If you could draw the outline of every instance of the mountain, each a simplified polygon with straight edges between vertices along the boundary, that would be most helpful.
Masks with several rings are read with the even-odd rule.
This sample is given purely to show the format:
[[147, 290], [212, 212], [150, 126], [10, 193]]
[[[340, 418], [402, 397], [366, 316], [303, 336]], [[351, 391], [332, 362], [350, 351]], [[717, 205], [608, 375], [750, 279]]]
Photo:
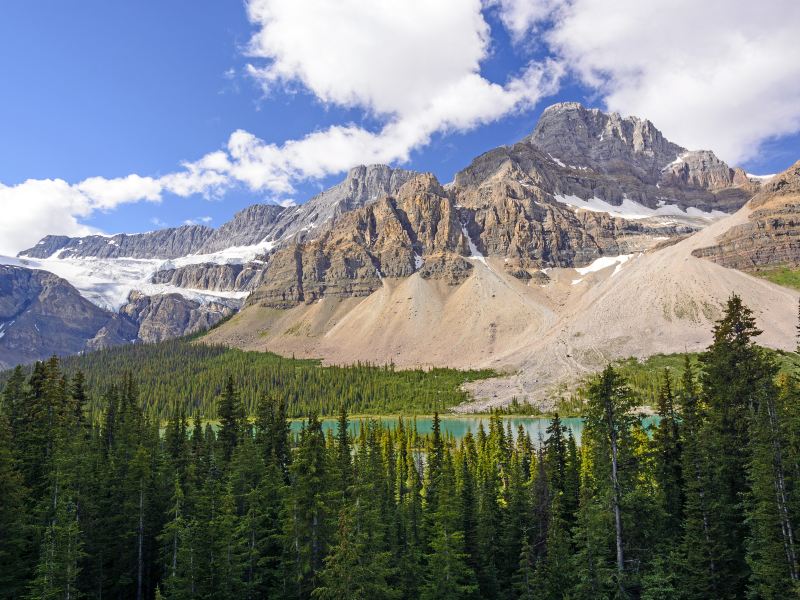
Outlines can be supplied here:
[[709, 259], [724, 266], [748, 271], [755, 271], [765, 268], [781, 266], [800, 266], [800, 160], [783, 173], [775, 176], [765, 182], [761, 190], [749, 203], [747, 221], [731, 228], [718, 238], [715, 245], [697, 249], [693, 255]]
[[230, 306], [216, 303], [202, 304], [177, 294], [160, 295], [148, 297], [132, 292], [129, 302], [117, 313], [104, 309], [89, 301], [66, 280], [46, 271], [0, 265], [0, 368], [8, 368], [18, 364], [47, 358], [53, 354], [68, 355], [137, 341], [152, 342], [207, 329], [234, 312]]
[[128, 342], [136, 338], [136, 329], [134, 325], [120, 316], [104, 310], [87, 300], [67, 281], [50, 273], [9, 266], [0, 266], [0, 367], [6, 368], [19, 363], [44, 358], [52, 354], [71, 354]]
[[[513, 373], [505, 378], [472, 384], [480, 402], [503, 403], [511, 398], [543, 400], [566, 375], [595, 369], [611, 358], [702, 347], [725, 298], [736, 290], [768, 320], [767, 343], [788, 348], [791, 336], [783, 329], [794, 316], [793, 293], [699, 257], [746, 221], [754, 203], [778, 192], [706, 151], [690, 151], [668, 140], [649, 121], [563, 103], [547, 108], [530, 134], [517, 143], [491, 150], [477, 157], [444, 186], [430, 175], [378, 165], [354, 167], [343, 181], [299, 206], [252, 205], [218, 228], [188, 226], [142, 234], [72, 238], [49, 236], [8, 263], [61, 275], [108, 315], [133, 323], [136, 341], [158, 340], [205, 328], [241, 308], [238, 314], [203, 338], [230, 345], [320, 357], [332, 362], [369, 361], [411, 365], [487, 366]], [[764, 247], [777, 247], [774, 238], [764, 238]]]
[[383, 279], [381, 287], [367, 297], [326, 297], [280, 310], [265, 304], [251, 304], [225, 324], [206, 335], [207, 341], [225, 343], [248, 349], [267, 349], [286, 354], [321, 357], [334, 364], [364, 361], [410, 366], [492, 367], [509, 375], [467, 385], [476, 402], [462, 408], [467, 411], [502, 405], [515, 398], [549, 408], [566, 389], [558, 387], [578, 374], [596, 372], [611, 360], [632, 356], [643, 358], [654, 354], [702, 350], [710, 343], [712, 327], [729, 295], [736, 293], [753, 309], [763, 333], [759, 340], [763, 345], [789, 350], [795, 347], [797, 292], [692, 255], [747, 219], [748, 207], [688, 237], [670, 239], [643, 252], [600, 258], [584, 268], [555, 267], [547, 270], [545, 279], [520, 280], [506, 271], [502, 258], [469, 259], [474, 269], [460, 285], [452, 286], [417, 273], [405, 278]]

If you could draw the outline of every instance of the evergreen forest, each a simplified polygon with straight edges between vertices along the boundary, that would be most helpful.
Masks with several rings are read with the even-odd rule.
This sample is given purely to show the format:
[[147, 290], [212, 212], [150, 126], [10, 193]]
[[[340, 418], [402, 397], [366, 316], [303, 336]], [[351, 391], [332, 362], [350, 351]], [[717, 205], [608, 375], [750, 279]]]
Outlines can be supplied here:
[[[428, 599], [782, 599], [800, 596], [797, 531], [800, 524], [800, 380], [780, 370], [774, 355], [755, 344], [759, 332], [751, 311], [734, 295], [714, 329], [713, 344], [678, 371], [661, 371], [656, 400], [659, 421], [648, 429], [637, 411], [642, 401], [619, 368], [611, 364], [588, 383], [583, 411], [585, 423], [580, 446], [556, 414], [541, 441], [509, 428], [500, 415], [458, 440], [441, 433], [437, 415], [431, 435], [422, 436], [401, 416], [394, 428], [371, 422], [351, 436], [347, 416], [373, 393], [360, 387], [382, 381], [381, 369], [364, 365], [361, 375], [324, 389], [279, 375], [265, 388], [243, 380], [233, 361], [214, 370], [218, 390], [198, 403], [203, 368], [175, 366], [176, 380], [159, 383], [155, 375], [110, 368], [111, 359], [135, 348], [105, 355], [104, 390], [68, 360], [52, 359], [6, 377], [0, 412], [0, 597], [15, 599]], [[339, 428], [323, 434], [319, 413], [329, 414], [335, 404]], [[302, 431], [292, 435], [287, 419], [307, 408]], [[415, 386], [411, 379], [390, 396], [399, 405]], [[200, 347], [207, 365], [225, 351]], [[220, 425], [213, 429], [203, 418], [213, 415]]]

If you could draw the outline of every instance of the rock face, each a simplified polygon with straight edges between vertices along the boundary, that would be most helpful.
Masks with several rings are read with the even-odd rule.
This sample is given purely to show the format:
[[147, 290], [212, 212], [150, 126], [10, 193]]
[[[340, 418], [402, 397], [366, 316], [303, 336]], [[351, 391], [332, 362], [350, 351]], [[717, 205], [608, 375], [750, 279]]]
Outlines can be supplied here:
[[262, 282], [263, 274], [263, 263], [228, 264], [202, 263], [161, 270], [155, 273], [152, 278], [152, 283], [173, 285], [177, 287], [198, 290], [231, 291], [251, 290]]
[[135, 342], [150, 342], [184, 335], [211, 327], [235, 311], [235, 305], [211, 302], [204, 304], [176, 294], [149, 296], [134, 292], [118, 314], [99, 307], [86, 299], [67, 281], [45, 271], [12, 266], [0, 266], [0, 368], [9, 368], [19, 364], [45, 359], [52, 355], [67, 355]]
[[[622, 117], [617, 113], [607, 114], [595, 109], [587, 109], [576, 103], [560, 103], [546, 109], [532, 134], [509, 149], [522, 164], [535, 164], [538, 170], [548, 170], [552, 174], [547, 180], [550, 193], [577, 196], [584, 199], [594, 196], [619, 206], [625, 197], [653, 209], [664, 204], [674, 204], [683, 208], [694, 207], [705, 211], [718, 210], [733, 212], [742, 206], [755, 192], [757, 185], [749, 180], [741, 169], [731, 169], [710, 151], [690, 151], [667, 140], [650, 121], [636, 117]], [[539, 156], [526, 152], [525, 145], [533, 146], [545, 156]]]
[[402, 185], [417, 174], [412, 171], [377, 165], [353, 167], [342, 182], [315, 196], [302, 205], [291, 207], [282, 213], [281, 218], [277, 220], [271, 233], [273, 240], [311, 239], [319, 235], [321, 229], [331, 226], [338, 218], [347, 213], [376, 201], [382, 197], [396, 193]]
[[217, 252], [228, 248], [258, 244], [272, 235], [276, 223], [282, 216], [286, 209], [278, 205], [259, 204], [250, 206], [235, 214], [232, 220], [222, 225], [212, 233], [197, 252], [203, 254]]
[[64, 258], [149, 258], [172, 259], [194, 254], [208, 254], [235, 247], [256, 245], [267, 240], [275, 241], [313, 238], [323, 226], [332, 224], [338, 217], [387, 195], [395, 193], [403, 184], [414, 176], [416, 172], [391, 168], [385, 165], [353, 167], [342, 182], [319, 194], [302, 205], [287, 208], [265, 204], [253, 205], [237, 213], [232, 220], [215, 229], [197, 224], [139, 234], [121, 234], [109, 237], [93, 236], [74, 238], [63, 236], [47, 236], [35, 246], [20, 253], [21, 257], [48, 258], [57, 253]]
[[761, 191], [748, 204], [751, 210], [746, 223], [733, 227], [718, 237], [716, 245], [694, 250], [694, 256], [705, 258], [727, 267], [748, 271], [777, 266], [800, 266], [800, 161], [784, 172], [764, 183]]
[[220, 303], [201, 304], [177, 294], [169, 294], [154, 296], [147, 296], [133, 291], [127, 304], [121, 308], [120, 313], [138, 324], [138, 340], [145, 342], [156, 342], [197, 332], [211, 327], [235, 312], [231, 306]]
[[660, 131], [648, 120], [635, 117], [621, 117], [618, 113], [607, 114], [597, 109], [587, 109], [575, 101], [549, 106], [543, 113], [532, 134], [525, 140], [568, 165], [589, 167], [594, 170], [620, 174], [636, 174], [640, 177], [657, 178], [661, 168], [686, 150], [664, 138]]
[[120, 234], [110, 237], [97, 235], [78, 238], [71, 238], [64, 236], [47, 236], [33, 248], [23, 251], [18, 255], [34, 258], [47, 258], [58, 252], [61, 258], [76, 257], [114, 258], [126, 257], [143, 259], [150, 258], [158, 258], [171, 259], [197, 253], [214, 232], [212, 228], [196, 225], [187, 225], [176, 228], [172, 228], [139, 234]]
[[126, 319], [102, 309], [87, 300], [67, 281], [47, 272], [16, 267], [0, 266], [0, 367], [9, 367], [19, 363], [42, 359], [54, 354], [65, 355], [125, 343], [136, 339], [137, 327]]
[[[41, 260], [37, 266], [44, 269], [60, 260], [73, 261], [62, 273], [87, 273], [98, 280], [75, 282], [90, 297], [93, 289], [149, 290], [150, 296], [134, 293], [115, 318], [135, 328], [132, 336], [118, 335], [113, 327], [92, 338], [87, 347], [135, 339], [153, 341], [213, 325], [237, 307], [222, 298], [250, 292], [247, 304], [287, 308], [331, 298], [365, 297], [416, 274], [427, 284], [443, 291], [473, 280], [478, 262], [511, 276], [515, 284], [546, 286], [550, 280], [543, 270], [554, 267], [582, 267], [601, 257], [638, 253], [690, 235], [724, 212], [736, 211], [756, 193], [760, 183], [724, 163], [710, 151], [690, 151], [666, 139], [650, 121], [585, 108], [575, 103], [561, 103], [546, 109], [532, 133], [520, 142], [486, 152], [457, 174], [453, 182], [443, 187], [432, 175], [377, 165], [354, 167], [343, 181], [299, 206], [252, 205], [218, 228], [193, 225], [140, 234], [75, 238], [51, 235], [20, 255]], [[794, 205], [765, 206], [756, 236], [730, 241], [732, 250], [709, 250], [709, 256], [738, 264], [787, 262], [794, 254]], [[165, 285], [182, 290], [183, 295], [153, 293], [156, 285]], [[123, 259], [148, 259], [147, 264], [123, 264]], [[215, 292], [220, 301], [197, 301]]]
[[645, 247], [652, 237], [678, 233], [675, 226], [651, 226], [611, 217], [607, 214], [583, 212], [579, 214], [553, 200], [537, 201], [535, 195], [518, 184], [512, 188], [504, 178], [495, 193], [486, 196], [486, 206], [472, 211], [456, 203], [457, 191], [444, 189], [432, 175], [426, 173], [408, 181], [397, 193], [349, 214], [314, 240], [296, 243], [280, 250], [271, 257], [263, 277], [264, 284], [249, 297], [248, 303], [282, 308], [315, 301], [324, 296], [367, 296], [382, 286], [381, 278], [405, 278], [418, 271], [425, 279], [440, 279], [452, 285], [461, 284], [474, 267], [466, 257], [502, 256], [508, 268], [525, 267], [569, 266], [586, 263], [605, 254], [617, 255]]
[[365, 296], [380, 288], [382, 277], [397, 278], [407, 277], [425, 267], [427, 256], [436, 256], [424, 272], [427, 277], [439, 277], [454, 282], [461, 281], [472, 266], [459, 257], [468, 247], [452, 198], [430, 174], [415, 176], [399, 189], [396, 195], [387, 197], [344, 215], [335, 226], [321, 232], [319, 236], [311, 240], [297, 242], [276, 252], [271, 258], [264, 275], [265, 284], [251, 295], [247, 302], [283, 308], [303, 302], [310, 303], [324, 296]]

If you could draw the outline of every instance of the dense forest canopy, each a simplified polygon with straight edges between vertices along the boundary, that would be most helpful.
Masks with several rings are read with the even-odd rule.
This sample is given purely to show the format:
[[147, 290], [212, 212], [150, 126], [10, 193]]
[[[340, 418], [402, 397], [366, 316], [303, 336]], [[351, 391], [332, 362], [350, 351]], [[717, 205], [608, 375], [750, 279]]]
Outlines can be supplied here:
[[[6, 598], [236, 598], [403, 599], [790, 598], [800, 594], [796, 535], [800, 516], [800, 382], [780, 372], [773, 355], [754, 344], [758, 332], [751, 312], [734, 296], [714, 331], [714, 342], [694, 363], [687, 358], [678, 382], [669, 370], [662, 372], [656, 402], [660, 420], [649, 432], [634, 409], [640, 401], [619, 369], [609, 365], [586, 389], [585, 426], [580, 447], [555, 415], [541, 444], [521, 431], [514, 434], [499, 415], [458, 441], [441, 433], [436, 416], [432, 434], [422, 437], [404, 421], [391, 429], [375, 422], [350, 436], [346, 410], [340, 410], [339, 427], [326, 435], [315, 412], [309, 415], [299, 435], [290, 435], [286, 397], [263, 393], [250, 420], [235, 377], [223, 376], [217, 408], [218, 430], [178, 409], [160, 435], [158, 416], [142, 409], [135, 377], [120, 374], [99, 405], [90, 397], [83, 373], [66, 376], [58, 360], [36, 364], [29, 376], [18, 370], [6, 382], [0, 413], [0, 593]], [[102, 406], [102, 419], [90, 419], [89, 406]]]
[[268, 352], [243, 351], [222, 346], [192, 343], [188, 338], [157, 343], [122, 346], [62, 359], [61, 368], [69, 378], [82, 371], [89, 399], [87, 408], [91, 419], [101, 418], [107, 402], [105, 396], [123, 373], [131, 373], [139, 392], [137, 396], [147, 418], [165, 421], [183, 410], [190, 416], [198, 413], [208, 419], [218, 419], [216, 404], [228, 377], [233, 378], [246, 413], [253, 416], [260, 399], [265, 396], [285, 401], [289, 417], [305, 417], [313, 411], [320, 415], [336, 416], [343, 402], [351, 414], [429, 414], [443, 410], [467, 400], [467, 394], [459, 388], [463, 383], [496, 375], [492, 370], [462, 371], [441, 368], [406, 370], [395, 370], [393, 365], [378, 366], [367, 364], [344, 366], [321, 366], [319, 361], [287, 358]]

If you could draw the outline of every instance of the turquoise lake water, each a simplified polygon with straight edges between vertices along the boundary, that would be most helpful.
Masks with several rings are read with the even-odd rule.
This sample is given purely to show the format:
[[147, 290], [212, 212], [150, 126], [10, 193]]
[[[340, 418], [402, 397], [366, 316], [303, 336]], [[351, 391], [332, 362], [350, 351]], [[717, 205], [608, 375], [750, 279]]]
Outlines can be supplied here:
[[[440, 420], [442, 433], [450, 434], [457, 439], [462, 439], [469, 430], [475, 435], [481, 422], [488, 434], [489, 424], [489, 416], [442, 416]], [[504, 429], [510, 421], [513, 434], [516, 435], [520, 424], [535, 443], [541, 438], [546, 438], [546, 430], [550, 423], [550, 419], [545, 417], [510, 416], [503, 417]], [[387, 416], [372, 418], [356, 418], [351, 420], [350, 425], [351, 433], [357, 434], [363, 422], [370, 420], [376, 420], [391, 428], [397, 427], [398, 417]], [[415, 421], [418, 434], [429, 434], [432, 430], [432, 417], [404, 417], [404, 423], [409, 428]], [[571, 418], [562, 418], [562, 423], [572, 431], [579, 444], [584, 424], [582, 418], [573, 417]], [[335, 419], [325, 419], [322, 423], [323, 431], [336, 430], [337, 424]], [[302, 426], [303, 421], [291, 421], [291, 428], [293, 432], [299, 432]], [[646, 426], [654, 423], [656, 418], [648, 416], [642, 420]]]

